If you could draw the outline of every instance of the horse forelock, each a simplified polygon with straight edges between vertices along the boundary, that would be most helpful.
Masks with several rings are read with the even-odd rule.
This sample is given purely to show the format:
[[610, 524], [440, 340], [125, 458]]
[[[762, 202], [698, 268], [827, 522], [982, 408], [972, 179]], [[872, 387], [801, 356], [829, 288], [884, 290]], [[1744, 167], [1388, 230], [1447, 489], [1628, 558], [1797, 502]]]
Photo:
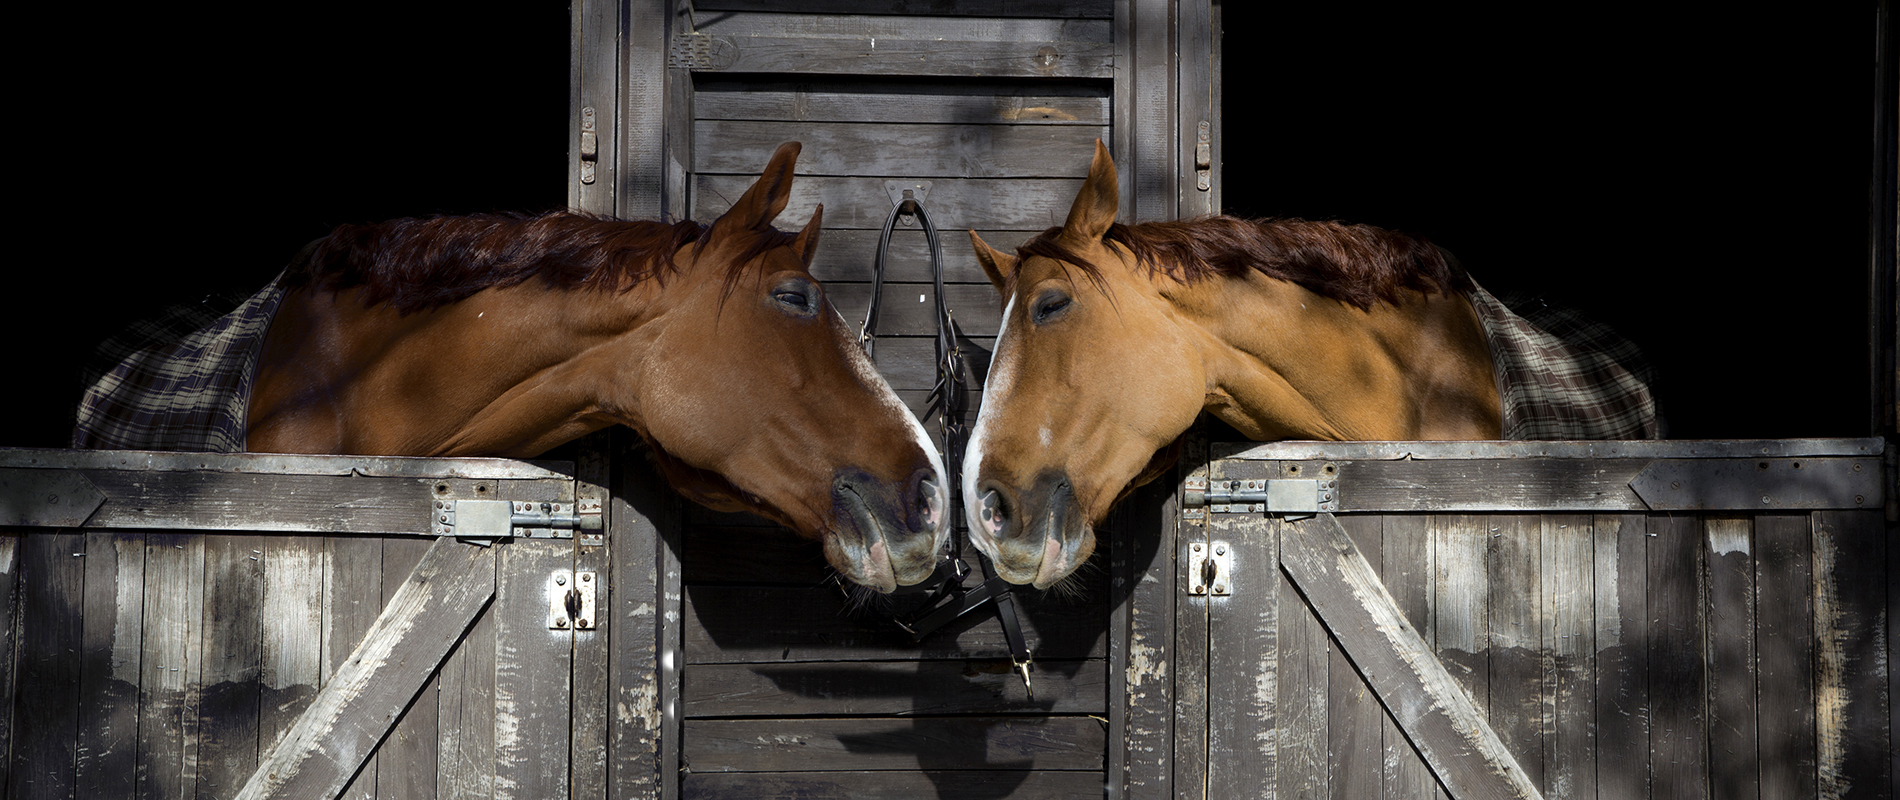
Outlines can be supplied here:
[[[1185, 220], [1112, 225], [1104, 238], [1126, 250], [1140, 270], [1186, 284], [1221, 276], [1239, 276], [1250, 270], [1278, 279], [1293, 282], [1321, 295], [1367, 309], [1379, 302], [1398, 303], [1406, 290], [1446, 294], [1468, 291], [1473, 285], [1460, 266], [1423, 237], [1366, 225], [1296, 219], [1245, 220], [1221, 214]], [[1079, 269], [1100, 287], [1105, 282], [1100, 267], [1060, 241], [1062, 227], [1048, 229], [1017, 248], [1019, 257], [1041, 256]]]
[[[537, 277], [553, 288], [623, 291], [650, 280], [661, 281], [678, 270], [674, 255], [689, 243], [703, 248], [709, 226], [688, 220], [671, 223], [621, 220], [574, 211], [556, 211], [538, 215], [490, 214], [406, 218], [368, 225], [343, 225], [318, 243], [311, 257], [286, 273], [287, 287], [311, 285], [335, 291], [360, 287], [365, 305], [387, 304], [406, 314], [457, 302], [488, 288], [515, 286]], [[762, 251], [773, 245], [754, 245]]]

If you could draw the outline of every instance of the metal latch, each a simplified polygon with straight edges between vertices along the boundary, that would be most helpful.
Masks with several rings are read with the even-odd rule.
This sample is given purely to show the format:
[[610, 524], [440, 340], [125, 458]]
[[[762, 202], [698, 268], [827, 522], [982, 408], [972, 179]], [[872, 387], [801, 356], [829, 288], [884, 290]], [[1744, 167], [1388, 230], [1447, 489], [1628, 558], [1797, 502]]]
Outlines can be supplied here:
[[598, 158], [598, 135], [595, 109], [590, 106], [582, 109], [581, 135], [579, 150], [580, 166], [580, 179], [583, 184], [593, 184], [596, 180], [596, 173]]
[[595, 628], [596, 614], [596, 572], [575, 573], [563, 570], [551, 574], [547, 587], [548, 609], [548, 629], [553, 630], [591, 630]]
[[1211, 169], [1212, 165], [1211, 144], [1211, 126], [1209, 121], [1200, 121], [1198, 128], [1198, 138], [1195, 148], [1195, 160], [1197, 187], [1198, 191], [1211, 191]]
[[436, 535], [481, 541], [520, 536], [529, 538], [572, 539], [574, 530], [600, 530], [602, 526], [601, 502], [595, 498], [579, 503], [453, 499], [437, 499], [434, 504], [433, 526]]
[[1339, 510], [1337, 479], [1267, 479], [1210, 481], [1196, 476], [1185, 479], [1183, 487], [1183, 506], [1191, 508], [1205, 506], [1209, 513], [1264, 513], [1298, 515], [1308, 515]]
[[1219, 596], [1231, 596], [1231, 578], [1232, 572], [1231, 549], [1227, 543], [1218, 541], [1209, 543], [1191, 543], [1188, 550], [1189, 595], [1196, 596], [1214, 595]]

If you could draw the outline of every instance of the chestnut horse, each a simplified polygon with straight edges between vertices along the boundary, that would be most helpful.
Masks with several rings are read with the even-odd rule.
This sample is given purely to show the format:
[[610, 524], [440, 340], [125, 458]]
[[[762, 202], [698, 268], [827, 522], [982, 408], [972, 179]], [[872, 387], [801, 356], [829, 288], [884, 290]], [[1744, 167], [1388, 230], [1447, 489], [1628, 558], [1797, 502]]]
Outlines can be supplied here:
[[[1176, 222], [1118, 225], [1115, 165], [1099, 141], [1089, 174], [1063, 226], [1029, 240], [1013, 255], [994, 250], [970, 232], [979, 261], [1004, 300], [1003, 316], [979, 416], [963, 462], [962, 492], [975, 543], [1007, 581], [1047, 588], [1085, 562], [1095, 547], [1092, 531], [1125, 493], [1171, 466], [1175, 442], [1204, 410], [1255, 440], [1497, 439], [1510, 417], [1502, 408], [1491, 348], [1490, 300], [1444, 252], [1418, 238], [1366, 226], [1296, 220], [1248, 221], [1219, 216]], [[1642, 396], [1626, 416], [1639, 422], [1633, 434], [1591, 423], [1543, 435], [1512, 425], [1520, 438], [1635, 438], [1645, 415], [1654, 423], [1648, 391], [1612, 365], [1604, 367]], [[1580, 368], [1567, 361], [1562, 381], [1595, 376], [1596, 360]], [[1599, 422], [1606, 414], [1594, 406], [1581, 412]]]
[[346, 226], [308, 250], [283, 278], [288, 289], [263, 341], [249, 404], [245, 449], [259, 452], [528, 457], [610, 425], [625, 424], [643, 437], [672, 487], [706, 507], [760, 514], [822, 543], [831, 565], [852, 581], [886, 592], [929, 577], [946, 536], [947, 486], [940, 458], [921, 426], [875, 369], [809, 269], [820, 234], [822, 207], [796, 235], [780, 232], [770, 224], [787, 205], [799, 145], [780, 146], [756, 183], [714, 224], [627, 222], [562, 211], [537, 217], [485, 216], [401, 220], [370, 226]]

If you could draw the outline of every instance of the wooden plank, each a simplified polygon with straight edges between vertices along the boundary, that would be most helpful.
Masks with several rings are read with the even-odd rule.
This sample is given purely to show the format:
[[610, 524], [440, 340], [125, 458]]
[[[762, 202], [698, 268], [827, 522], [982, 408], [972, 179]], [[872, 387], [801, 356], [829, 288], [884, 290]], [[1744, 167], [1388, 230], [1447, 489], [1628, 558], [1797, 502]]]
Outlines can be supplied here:
[[1761, 761], [1756, 730], [1758, 715], [1758, 676], [1756, 671], [1755, 546], [1751, 520], [1746, 517], [1717, 516], [1703, 519], [1703, 530], [1707, 551], [1704, 555], [1708, 596], [1708, 631], [1704, 654], [1708, 687], [1710, 795], [1719, 798], [1760, 797], [1758, 767]]
[[[0, 787], [11, 787], [13, 772], [14, 715], [19, 686], [19, 649], [23, 617], [20, 596], [17, 592], [21, 565], [20, 559], [23, 536], [0, 535], [0, 755], [0, 783]], [[81, 697], [74, 707], [82, 707], [84, 690], [82, 682]]]
[[704, 800], [755, 800], [759, 798], [945, 797], [991, 798], [1014, 797], [1060, 800], [1100, 800], [1103, 791], [1101, 773], [1091, 771], [945, 770], [908, 770], [900, 771], [845, 771], [758, 773], [690, 773], [684, 779], [684, 794]]
[[1100, 773], [1106, 740], [1102, 723], [1089, 717], [960, 717], [876, 718], [815, 718], [792, 720], [686, 720], [683, 753], [694, 773], [791, 771], [821, 765], [841, 770], [1092, 770]]
[[[952, 179], [934, 180], [927, 202], [933, 224], [943, 232], [967, 229], [1039, 231], [1062, 224], [1082, 181], [1076, 179]], [[825, 207], [824, 223], [827, 229], [881, 229], [891, 205], [882, 179], [853, 177], [812, 177], [796, 180], [787, 208], [773, 223], [782, 230], [796, 230], [803, 226], [819, 203]], [[756, 176], [712, 176], [694, 176], [692, 219], [715, 220], [750, 186]], [[945, 242], [946, 249], [968, 246]]]
[[682, 557], [684, 580], [690, 583], [776, 583], [791, 586], [812, 586], [826, 580], [834, 573], [826, 560], [820, 543], [800, 538], [790, 530], [779, 526], [763, 527], [728, 525], [693, 525], [685, 538], [686, 550]]
[[198, 472], [147, 472], [115, 469], [82, 471], [109, 499], [87, 522], [89, 529], [128, 528], [163, 530], [318, 533], [364, 533], [419, 535], [425, 531], [432, 497], [414, 478], [347, 477], [258, 473]]
[[[322, 662], [321, 686], [328, 689], [375, 625], [386, 606], [382, 601], [383, 557], [385, 539], [365, 537], [330, 537], [324, 560]], [[341, 796], [349, 800], [369, 800], [376, 796], [375, 754], [371, 751], [363, 768], [349, 779]], [[306, 706], [285, 736], [290, 736], [313, 711], [313, 706]], [[265, 759], [291, 745], [280, 738], [274, 749], [265, 753]]]
[[898, 177], [908, 180], [934, 180], [938, 178], [1086, 178], [1087, 164], [1076, 156], [1090, 150], [1094, 141], [1107, 135], [1107, 126], [1044, 126], [949, 124], [876, 125], [801, 121], [748, 121], [700, 120], [693, 125], [696, 142], [694, 172], [709, 174], [754, 174], [782, 142], [799, 141], [804, 145], [797, 166], [797, 175]]
[[902, 82], [857, 82], [846, 79], [787, 81], [732, 81], [709, 79], [699, 84], [693, 111], [703, 120], [794, 120], [804, 122], [841, 122], [919, 124], [1106, 126], [1110, 125], [1108, 93], [1098, 85], [964, 79], [948, 83]]
[[[614, 215], [619, 161], [620, 105], [620, 3], [603, 0], [584, 0], [570, 4], [570, 52], [569, 149], [567, 173], [568, 207], [598, 214]], [[592, 180], [584, 180], [581, 147], [585, 133], [593, 136], [596, 144]], [[592, 110], [592, 131], [584, 130], [584, 109]], [[659, 73], [656, 69], [640, 77], [650, 80]]]
[[[573, 642], [570, 716], [572, 732], [570, 738], [568, 796], [590, 800], [614, 796], [608, 765], [612, 710], [611, 677], [611, 643], [614, 627], [613, 598], [610, 588], [612, 564], [607, 544], [613, 537], [611, 515], [599, 538], [577, 537], [573, 562], [576, 574], [592, 573], [596, 582], [596, 612], [590, 630], [576, 629]], [[578, 443], [576, 498], [600, 502], [603, 511], [610, 516], [607, 503], [613, 481], [612, 462], [616, 454], [615, 433], [611, 428], [588, 435]]]
[[83, 634], [80, 708], [86, 709], [86, 723], [80, 727], [76, 757], [77, 797], [131, 797], [136, 793], [139, 686], [141, 680], [146, 541], [143, 533], [86, 532], [85, 536], [85, 622]]
[[[1430, 519], [1424, 515], [1389, 515], [1384, 520], [1382, 580], [1408, 622], [1420, 631], [1428, 646], [1432, 646], [1431, 606], [1433, 574]], [[1389, 712], [1383, 712], [1383, 796], [1397, 800], [1425, 800], [1443, 797], [1445, 792]]]
[[670, 212], [675, 218], [684, 218], [684, 204], [669, 205], [668, 122], [669, 102], [674, 102], [675, 76], [666, 67], [669, 31], [673, 26], [670, 2], [663, 0], [629, 0], [622, 11], [624, 26], [615, 31], [621, 34], [620, 49], [619, 90], [615, 97], [617, 138], [602, 140], [602, 148], [615, 151], [615, 170], [602, 176], [615, 193], [614, 213], [625, 219], [654, 220], [665, 218]]
[[193, 793], [198, 773], [198, 707], [200, 626], [203, 620], [204, 534], [156, 534], [147, 536], [146, 571], [138, 748], [141, 771], [136, 797], [147, 798], [185, 797]]
[[741, 73], [999, 77], [1050, 78], [1113, 78], [1111, 29], [1107, 20], [1021, 19], [1002, 27], [987, 20], [967, 20], [951, 17], [773, 14], [718, 15], [697, 20], [695, 48], [703, 53], [691, 64], [695, 71], [724, 71]]
[[1282, 538], [1282, 562], [1288, 575], [1400, 724], [1411, 736], [1423, 756], [1453, 796], [1539, 797], [1538, 790], [1428, 648], [1416, 629], [1407, 623], [1357, 547], [1328, 513], [1311, 520], [1294, 523]]
[[1105, 662], [1099, 659], [1072, 661], [1038, 657], [1033, 672], [1034, 697], [1028, 696], [1009, 659], [769, 664], [697, 664], [685, 674], [682, 713], [689, 718], [724, 716], [782, 717], [803, 716], [988, 714], [1005, 713], [1106, 713]]
[[1178, 55], [1174, 14], [1177, 3], [1148, 1], [1133, 4], [1133, 59], [1123, 63], [1121, 79], [1134, 83], [1132, 126], [1135, 134], [1132, 151], [1115, 152], [1121, 186], [1133, 186], [1133, 202], [1120, 205], [1120, 219], [1130, 222], [1173, 220], [1179, 216], [1179, 197], [1177, 186], [1179, 143], [1176, 137], [1176, 66]]
[[1488, 723], [1535, 786], [1544, 787], [1544, 732], [1551, 710], [1549, 651], [1543, 642], [1544, 625], [1540, 605], [1541, 519], [1534, 514], [1491, 515], [1486, 554], [1490, 596], [1489, 700]]
[[8, 698], [13, 704], [14, 750], [5, 755], [12, 764], [7, 796], [25, 798], [75, 798], [74, 768], [80, 728], [81, 670], [83, 654], [71, 645], [82, 640], [83, 613], [88, 602], [84, 591], [86, 538], [81, 533], [22, 537], [17, 558], [21, 578], [16, 585], [21, 592], [18, 617], [8, 619], [8, 626], [19, 629], [18, 695]]
[[1214, 40], [1218, 38], [1213, 17], [1215, 8], [1211, 0], [1178, 0], [1174, 3], [1176, 20], [1176, 81], [1173, 143], [1179, 163], [1172, 189], [1178, 200], [1176, 216], [1185, 218], [1221, 212], [1222, 208], [1211, 190], [1200, 188], [1195, 159], [1196, 147], [1201, 138], [1200, 125], [1210, 125], [1208, 144], [1219, 141], [1218, 130], [1211, 127], [1217, 120], [1219, 74], [1214, 56]]
[[488, 800], [494, 796], [495, 758], [495, 663], [496, 645], [494, 616], [492, 606], [482, 612], [439, 671], [440, 698], [437, 754], [439, 769], [437, 795], [446, 800]]
[[292, 726], [318, 692], [327, 667], [324, 658], [325, 603], [312, 600], [325, 597], [326, 543], [318, 538], [276, 536], [263, 538], [262, 600], [264, 630], [260, 644], [261, 680], [258, 758], [269, 752]]
[[[873, 353], [882, 357], [886, 336], [934, 336], [936, 332], [934, 288], [931, 284], [899, 283], [884, 283], [877, 332], [880, 339]], [[944, 290], [946, 302], [963, 334], [983, 340], [994, 339], [1000, 326], [1001, 311], [996, 302], [996, 292], [988, 283], [982, 284], [947, 284]], [[860, 324], [871, 300], [870, 284], [833, 282], [825, 286], [829, 299], [853, 324]]]
[[1886, 797], [1893, 772], [1885, 655], [1886, 545], [1880, 511], [1844, 512], [1822, 511], [1813, 514], [1815, 598], [1818, 791], [1822, 798]]
[[1486, 656], [1491, 645], [1489, 629], [1489, 576], [1484, 564], [1490, 533], [1486, 517], [1465, 515], [1432, 516], [1430, 530], [1433, 576], [1431, 633], [1434, 651], [1482, 715], [1489, 708], [1489, 668]]
[[1702, 440], [1531, 441], [1287, 442], [1226, 442], [1215, 445], [1217, 458], [1266, 461], [1394, 461], [1558, 459], [1621, 460], [1736, 458], [1741, 459], [1803, 457], [1879, 457], [1886, 444], [1880, 438], [1853, 439]]
[[[872, 280], [880, 230], [834, 230], [827, 226], [811, 268], [812, 275], [828, 285], [833, 282], [867, 282]], [[923, 284], [931, 283], [927, 240], [917, 227], [905, 228], [901, 223], [892, 235], [886, 262], [886, 281]], [[944, 276], [947, 283], [989, 285], [963, 228], [939, 228], [940, 242], [944, 259]], [[976, 233], [993, 247], [1009, 253], [1039, 232], [1023, 231], [982, 230]], [[863, 308], [839, 306], [854, 326], [862, 321]], [[991, 305], [1000, 305], [1001, 297], [992, 291]], [[952, 308], [960, 317], [962, 309]]]
[[200, 661], [198, 720], [196, 725], [200, 738], [200, 768], [194, 797], [221, 798], [234, 794], [255, 769], [259, 752], [263, 622], [262, 572], [263, 536], [209, 536], [204, 545], [204, 572], [203, 619], [197, 651]]
[[1227, 514], [1210, 516], [1209, 539], [1229, 543], [1235, 561], [1233, 595], [1215, 600], [1206, 635], [1207, 655], [1206, 692], [1211, 699], [1207, 722], [1205, 793], [1210, 797], [1260, 797], [1269, 795], [1278, 782], [1278, 741], [1272, 733], [1281, 725], [1278, 709], [1282, 580], [1278, 566], [1278, 522], [1257, 517]]
[[[438, 758], [439, 680], [431, 675], [412, 703], [402, 710], [395, 723], [377, 749], [375, 786], [379, 797], [399, 797], [408, 800], [431, 800], [437, 796]], [[432, 546], [432, 542], [418, 539], [393, 539], [385, 542], [382, 564], [380, 603], [384, 606], [393, 601], [399, 588]]]
[[1755, 670], [1759, 695], [1757, 720], [1760, 795], [1765, 800], [1789, 800], [1816, 796], [1813, 591], [1809, 515], [1760, 515], [1754, 520]]
[[[1380, 796], [1383, 784], [1385, 710], [1341, 648], [1333, 648], [1328, 661], [1328, 692], [1327, 750], [1330, 796], [1342, 800]], [[1348, 516], [1337, 519], [1348, 536], [1365, 557], [1376, 578], [1382, 571], [1384, 548], [1383, 519], [1378, 516]]]
[[556, 583], [556, 571], [572, 570], [573, 546], [570, 541], [516, 539], [498, 554], [494, 611], [496, 626], [495, 744], [496, 798], [539, 799], [567, 793], [572, 632], [548, 629], [548, 595], [573, 587], [571, 575]]
[[[192, 477], [168, 474], [204, 472], [329, 476], [346, 485], [368, 479], [373, 483], [392, 478], [460, 478], [502, 480], [564, 480], [572, 467], [556, 462], [532, 463], [498, 458], [425, 458], [421, 457], [297, 455], [258, 453], [213, 453], [107, 450], [57, 450], [0, 448], [0, 468], [97, 470], [135, 472], [157, 481], [188, 480]], [[162, 472], [163, 477], [149, 477]]]
[[[934, 339], [921, 337], [879, 336], [873, 350], [874, 360], [880, 371], [900, 394], [908, 392], [928, 392], [934, 388], [937, 378]], [[967, 348], [974, 345], [970, 360], [987, 360], [989, 346], [993, 345], [993, 339], [983, 338], [963, 344]], [[970, 373], [971, 385], [980, 386], [978, 375]], [[980, 406], [980, 391], [976, 397], [979, 403], [973, 403], [966, 407], [974, 411]], [[921, 403], [907, 402], [915, 414]]]
[[321, 692], [281, 742], [262, 762], [238, 797], [335, 797], [427, 680], [495, 592], [495, 550], [439, 539], [399, 590], [351, 656], [332, 671]]
[[[912, 14], [963, 15], [985, 17], [1107, 18], [1111, 16], [1112, 4], [1109, 0], [955, 0], [877, 0], [873, 2], [858, 0], [801, 0], [789, 6], [802, 13], [823, 14]], [[736, 11], [757, 12], [786, 10], [789, 5], [779, 0], [713, 0], [694, 4], [699, 11]]]
[[[1212, 760], [1208, 747], [1212, 722], [1210, 673], [1214, 670], [1211, 623], [1213, 598], [1206, 596], [1177, 598], [1174, 608], [1173, 631], [1174, 672], [1173, 676], [1174, 740], [1172, 748], [1174, 798], [1185, 800], [1205, 797]], [[1213, 537], [1228, 535], [1212, 520], [1203, 528], [1188, 529], [1176, 543], [1174, 586], [1188, 586], [1194, 579], [1190, 571], [1195, 568], [1188, 552], [1198, 544], [1211, 555]]]
[[[1006, 657], [1008, 648], [994, 613], [970, 614], [918, 643], [886, 615], [857, 605], [834, 587], [801, 588], [718, 586], [687, 591], [683, 610], [684, 664], [888, 660], [914, 658], [943, 659]], [[1101, 604], [1100, 571], [1091, 571], [1079, 600], [1019, 592], [1015, 601], [1024, 624], [1025, 641], [1037, 659], [1104, 658], [1106, 618]]]
[[1549, 718], [1545, 728], [1543, 760], [1544, 793], [1547, 798], [1598, 798], [1595, 706], [1596, 670], [1593, 521], [1589, 515], [1549, 515], [1541, 516], [1540, 577], [1541, 613], [1544, 635], [1542, 649], [1550, 654]]
[[1594, 715], [1597, 736], [1596, 785], [1601, 797], [1647, 797], [1651, 751], [1649, 740], [1648, 633], [1649, 619], [1645, 577], [1647, 573], [1647, 516], [1628, 514], [1624, 515], [1597, 515], [1593, 518], [1594, 540], [1593, 588], [1597, 674]]
[[660, 727], [654, 734], [658, 741], [656, 764], [659, 795], [664, 800], [680, 798], [680, 773], [692, 767], [683, 748], [684, 729], [680, 707], [682, 670], [687, 660], [686, 645], [692, 610], [686, 596], [680, 555], [684, 550], [684, 526], [678, 523], [681, 499], [669, 493], [658, 504], [657, 542], [654, 550], [657, 626], [653, 680], [654, 692], [651, 701]]
[[[1279, 582], [1279, 639], [1278, 686], [1275, 735], [1277, 750], [1277, 796], [1322, 798], [1331, 796], [1327, 750], [1329, 735], [1330, 659], [1332, 644], [1323, 625], [1293, 580]], [[1297, 529], [1288, 524], [1279, 529], [1281, 565], [1291, 558], [1289, 537], [1298, 535]]]
[[1648, 522], [1648, 585], [1650, 624], [1648, 631], [1648, 690], [1651, 703], [1651, 797], [1706, 798], [1708, 766], [1706, 711], [1707, 690], [1702, 665], [1702, 649], [1706, 630], [1699, 560], [1701, 532], [1697, 518], [1689, 516], [1652, 516]]
[[1189, 474], [1207, 475], [1205, 440], [1192, 431], [1184, 439], [1182, 460], [1175, 470], [1135, 493], [1146, 502], [1126, 506], [1111, 544], [1116, 558], [1113, 588], [1126, 593], [1126, 601], [1112, 604], [1121, 625], [1112, 636], [1118, 647], [1120, 691], [1110, 697], [1122, 701], [1122, 724], [1114, 731], [1123, 737], [1112, 745], [1120, 751], [1122, 781], [1111, 780], [1107, 788], [1110, 796], [1166, 798], [1173, 795], [1174, 704], [1172, 679], [1175, 662], [1173, 624], [1175, 603], [1183, 588], [1175, 586], [1175, 556], [1182, 538], [1196, 523], [1182, 519], [1178, 492], [1173, 491], [1182, 476]]

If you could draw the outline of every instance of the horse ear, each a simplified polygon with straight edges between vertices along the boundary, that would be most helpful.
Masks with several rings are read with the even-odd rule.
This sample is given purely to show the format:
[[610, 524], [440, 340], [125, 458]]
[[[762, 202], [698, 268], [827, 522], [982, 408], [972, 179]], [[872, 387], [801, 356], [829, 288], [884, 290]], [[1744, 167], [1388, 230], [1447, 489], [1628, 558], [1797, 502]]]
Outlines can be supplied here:
[[759, 230], [769, 226], [788, 204], [793, 178], [794, 165], [801, 148], [799, 142], [786, 142], [778, 147], [758, 179], [713, 226], [715, 232], [733, 233], [738, 231]]
[[1097, 139], [1089, 174], [1074, 202], [1064, 226], [1064, 235], [1090, 242], [1099, 241], [1115, 222], [1118, 212], [1118, 190], [1116, 169], [1113, 161], [1101, 140]]
[[822, 228], [822, 215], [823, 205], [819, 204], [815, 209], [812, 216], [806, 225], [798, 234], [793, 244], [794, 249], [800, 254], [801, 260], [807, 269], [811, 267]]
[[1013, 278], [1020, 261], [1013, 255], [996, 250], [988, 245], [972, 230], [968, 231], [978, 260], [984, 272], [999, 293], [1005, 292], [1009, 280]]

